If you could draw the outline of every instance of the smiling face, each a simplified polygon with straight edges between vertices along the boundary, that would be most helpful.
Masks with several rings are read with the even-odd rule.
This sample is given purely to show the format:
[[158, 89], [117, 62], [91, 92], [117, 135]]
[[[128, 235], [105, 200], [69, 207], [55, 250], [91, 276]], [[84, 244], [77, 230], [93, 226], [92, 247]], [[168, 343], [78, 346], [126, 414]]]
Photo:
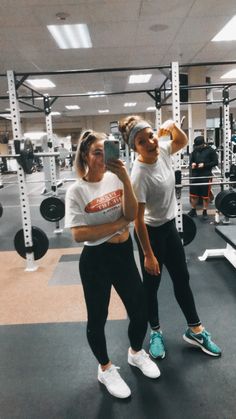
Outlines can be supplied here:
[[155, 162], [156, 162], [157, 159], [159, 154], [159, 150], [158, 139], [157, 135], [153, 132], [152, 128], [146, 128], [141, 130], [136, 134], [135, 139], [135, 151], [140, 155], [139, 158], [140, 161], [151, 164]]
[[105, 171], [104, 158], [104, 140], [102, 140], [98, 139], [92, 143], [86, 155], [86, 162], [88, 167], [88, 171], [91, 173], [93, 172], [104, 173]]

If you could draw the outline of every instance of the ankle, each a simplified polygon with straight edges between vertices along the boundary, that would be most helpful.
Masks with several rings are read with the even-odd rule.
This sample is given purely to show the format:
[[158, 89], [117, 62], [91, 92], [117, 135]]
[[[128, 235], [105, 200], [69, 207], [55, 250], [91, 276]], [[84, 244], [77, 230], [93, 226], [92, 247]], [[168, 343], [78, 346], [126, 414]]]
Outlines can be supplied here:
[[135, 355], [139, 353], [140, 351], [141, 350], [137, 351], [135, 350], [130, 347], [130, 351], [132, 355]]
[[162, 334], [162, 330], [159, 328], [157, 329], [153, 329], [151, 330], [151, 334], [156, 333]]
[[205, 328], [201, 325], [198, 326], [190, 327], [191, 331], [196, 334], [201, 333], [204, 329]]
[[110, 368], [112, 364], [110, 360], [107, 364], [103, 365], [100, 364], [101, 369], [103, 372]]

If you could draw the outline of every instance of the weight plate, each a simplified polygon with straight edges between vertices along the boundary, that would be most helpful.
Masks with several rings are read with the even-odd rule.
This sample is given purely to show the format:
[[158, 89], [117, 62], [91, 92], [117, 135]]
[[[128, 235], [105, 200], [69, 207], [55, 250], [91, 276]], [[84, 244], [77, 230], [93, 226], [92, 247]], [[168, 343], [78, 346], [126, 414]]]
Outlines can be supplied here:
[[60, 198], [56, 197], [51, 197], [44, 199], [41, 203], [40, 208], [40, 212], [43, 218], [47, 220], [47, 221], [54, 222], [60, 221], [65, 215], [65, 205], [64, 201]]
[[227, 190], [223, 191], [222, 191], [216, 196], [215, 203], [216, 208], [225, 216], [229, 218], [235, 218], [236, 216], [236, 193], [235, 191]]
[[15, 140], [14, 143], [16, 154], [20, 154], [20, 157], [17, 159], [19, 164], [21, 165], [23, 169], [26, 174], [31, 174], [34, 161], [33, 145], [30, 139], [26, 139], [24, 140]]
[[19, 230], [16, 234], [14, 240], [14, 244], [15, 248], [19, 255], [25, 259], [26, 259], [26, 253], [30, 253], [32, 251], [34, 254], [34, 259], [37, 260], [43, 257], [47, 251], [49, 247], [49, 241], [47, 236], [44, 232], [44, 231], [37, 227], [33, 226], [32, 227], [32, 240], [33, 244], [32, 248], [26, 248], [24, 240], [24, 236], [23, 229]]
[[1, 202], [0, 204], [0, 219], [2, 217], [3, 213], [3, 208]]
[[194, 239], [196, 235], [197, 230], [196, 225], [193, 219], [187, 214], [183, 214], [183, 231], [182, 235], [183, 241], [184, 246], [185, 246], [192, 242]]

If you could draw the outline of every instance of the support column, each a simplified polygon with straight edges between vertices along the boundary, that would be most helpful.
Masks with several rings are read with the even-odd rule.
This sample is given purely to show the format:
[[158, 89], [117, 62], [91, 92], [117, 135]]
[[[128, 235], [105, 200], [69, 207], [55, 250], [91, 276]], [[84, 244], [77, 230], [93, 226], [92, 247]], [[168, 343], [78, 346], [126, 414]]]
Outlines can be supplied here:
[[[206, 140], [206, 104], [193, 104], [191, 107], [191, 115], [192, 119], [191, 136], [193, 140], [198, 135], [203, 135]], [[205, 67], [190, 67], [188, 75], [188, 85], [206, 85], [206, 72]], [[189, 99], [188, 97], [189, 102], [202, 101], [206, 101], [206, 89], [200, 89], [196, 90], [189, 90]]]

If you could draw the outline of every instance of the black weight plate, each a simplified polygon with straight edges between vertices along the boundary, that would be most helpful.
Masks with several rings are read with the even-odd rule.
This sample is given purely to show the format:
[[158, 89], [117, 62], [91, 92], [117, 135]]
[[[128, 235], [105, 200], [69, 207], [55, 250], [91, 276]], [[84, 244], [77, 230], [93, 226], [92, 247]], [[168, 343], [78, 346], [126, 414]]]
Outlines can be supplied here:
[[[47, 251], [49, 247], [49, 241], [47, 236], [44, 232], [44, 231], [37, 227], [33, 226], [32, 227], [32, 239], [33, 245], [32, 250], [34, 254], [34, 259], [37, 260], [43, 257]], [[16, 233], [14, 240], [14, 244], [15, 248], [19, 255], [25, 259], [26, 259], [26, 250], [28, 250], [29, 254], [31, 249], [27, 249], [26, 248], [24, 240], [24, 237], [23, 228]]]
[[3, 208], [1, 202], [0, 204], [0, 219], [2, 217], [3, 213]]
[[192, 242], [194, 239], [196, 235], [197, 230], [196, 225], [194, 221], [189, 215], [185, 214], [183, 214], [183, 235], [182, 233], [183, 238], [183, 242], [184, 246], [185, 246]]
[[220, 206], [222, 198], [225, 195], [225, 191], [222, 191], [218, 193], [215, 198], [215, 206], [218, 211], [221, 211]]
[[228, 190], [226, 191], [222, 191], [216, 196], [215, 203], [216, 208], [225, 216], [229, 218], [235, 218], [236, 216], [236, 192], [234, 191]]
[[43, 218], [47, 220], [47, 221], [54, 222], [60, 221], [65, 215], [65, 204], [63, 200], [57, 197], [48, 197], [41, 202], [40, 208], [40, 212]]
[[21, 153], [20, 162], [20, 163], [23, 169], [26, 174], [30, 174], [32, 173], [33, 163], [34, 165], [34, 160], [33, 156], [28, 153], [24, 151]]
[[21, 165], [23, 169], [26, 174], [30, 174], [32, 173], [32, 169], [34, 162], [33, 145], [30, 139], [26, 139], [22, 141], [18, 140], [15, 140], [14, 142], [16, 154], [20, 154], [20, 156], [18, 159], [19, 164]]

